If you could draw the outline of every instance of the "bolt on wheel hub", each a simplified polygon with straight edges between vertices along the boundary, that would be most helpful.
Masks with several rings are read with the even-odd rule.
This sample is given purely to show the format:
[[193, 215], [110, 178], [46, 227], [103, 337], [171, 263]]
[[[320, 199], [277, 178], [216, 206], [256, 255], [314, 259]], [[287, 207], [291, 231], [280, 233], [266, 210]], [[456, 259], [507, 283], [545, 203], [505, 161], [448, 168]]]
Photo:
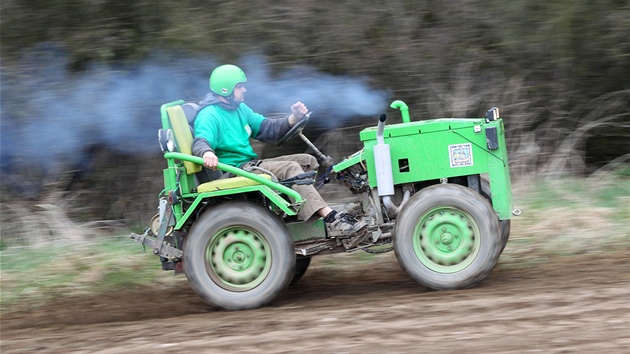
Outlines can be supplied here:
[[448, 233], [445, 233], [440, 236], [440, 240], [442, 244], [449, 245], [453, 242], [454, 237], [452, 234]]
[[456, 272], [464, 268], [471, 263], [478, 249], [479, 237], [474, 236], [478, 233], [478, 228], [473, 218], [467, 212], [451, 207], [441, 207], [432, 210], [422, 216], [416, 226], [414, 238], [414, 251], [423, 264], [435, 271], [445, 273]]
[[271, 258], [271, 251], [267, 240], [251, 230], [233, 227], [216, 234], [206, 250], [206, 268], [210, 276], [219, 286], [232, 291], [245, 291], [253, 289], [263, 281], [270, 272]]

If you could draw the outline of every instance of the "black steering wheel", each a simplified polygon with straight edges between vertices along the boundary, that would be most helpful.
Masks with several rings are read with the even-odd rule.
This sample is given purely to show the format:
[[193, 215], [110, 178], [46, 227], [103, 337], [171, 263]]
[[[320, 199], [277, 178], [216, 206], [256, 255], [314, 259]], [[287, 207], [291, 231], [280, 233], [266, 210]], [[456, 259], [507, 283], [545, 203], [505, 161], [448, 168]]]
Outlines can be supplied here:
[[294, 138], [300, 134], [303, 130], [307, 123], [310, 117], [311, 113], [309, 112], [297, 123], [282, 137], [278, 140], [277, 145], [278, 148], [282, 147], [286, 142]]

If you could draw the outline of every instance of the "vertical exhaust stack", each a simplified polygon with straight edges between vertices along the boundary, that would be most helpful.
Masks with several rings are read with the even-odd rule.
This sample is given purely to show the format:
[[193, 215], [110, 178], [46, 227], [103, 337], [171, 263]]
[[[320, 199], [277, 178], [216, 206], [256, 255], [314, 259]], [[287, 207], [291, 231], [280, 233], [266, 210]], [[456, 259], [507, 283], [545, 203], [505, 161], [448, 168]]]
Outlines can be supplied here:
[[392, 201], [391, 198], [395, 193], [393, 179], [393, 171], [389, 144], [384, 144], [384, 131], [386, 115], [382, 114], [379, 119], [377, 130], [377, 143], [373, 148], [378, 194], [382, 198], [382, 202], [387, 214], [391, 218], [395, 218], [404, 204], [409, 198], [412, 191], [412, 187], [407, 185], [403, 186], [404, 195], [400, 206], [396, 206]]
[[384, 139], [383, 135], [386, 117], [386, 114], [381, 114], [379, 119], [376, 138], [377, 138], [377, 143], [373, 148], [378, 193], [379, 197], [394, 195], [394, 189], [390, 146], [384, 143]]

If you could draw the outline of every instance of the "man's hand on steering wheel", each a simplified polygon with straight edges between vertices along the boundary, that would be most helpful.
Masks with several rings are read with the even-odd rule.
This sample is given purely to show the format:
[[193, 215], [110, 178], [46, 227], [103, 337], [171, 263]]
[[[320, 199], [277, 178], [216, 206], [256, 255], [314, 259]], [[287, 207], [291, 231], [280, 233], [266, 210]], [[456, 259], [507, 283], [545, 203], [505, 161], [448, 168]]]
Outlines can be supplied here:
[[289, 117], [289, 124], [291, 128], [287, 133], [277, 141], [277, 147], [281, 147], [288, 141], [301, 134], [309, 119], [310, 115], [306, 106], [302, 102], [298, 102], [291, 106], [291, 114]]
[[296, 124], [308, 113], [308, 109], [303, 103], [298, 101], [299, 102], [297, 102], [291, 106], [291, 115], [289, 118], [289, 122], [290, 126], [294, 126]]

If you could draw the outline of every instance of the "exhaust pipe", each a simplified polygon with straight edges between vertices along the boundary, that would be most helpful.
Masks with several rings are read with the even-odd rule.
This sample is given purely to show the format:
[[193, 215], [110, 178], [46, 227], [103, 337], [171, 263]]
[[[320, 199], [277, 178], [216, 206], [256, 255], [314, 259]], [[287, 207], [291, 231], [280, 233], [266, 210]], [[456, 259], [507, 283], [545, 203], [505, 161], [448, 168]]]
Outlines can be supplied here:
[[384, 136], [383, 138], [386, 115], [382, 114], [379, 119], [376, 136], [377, 142], [373, 149], [377, 181], [378, 195], [381, 197], [386, 196], [390, 196], [394, 194], [394, 190], [392, 166], [390, 151], [390, 146], [384, 143]]
[[396, 218], [401, 209], [410, 197], [413, 190], [412, 186], [408, 184], [403, 185], [403, 198], [399, 206], [396, 206], [391, 199], [391, 196], [387, 196], [383, 197], [383, 204], [386, 210], [388, 217], [392, 218]]
[[373, 148], [375, 166], [377, 182], [378, 197], [382, 197], [382, 201], [387, 213], [390, 218], [396, 218], [400, 209], [409, 198], [411, 194], [412, 188], [409, 184], [403, 187], [404, 193], [403, 200], [398, 207], [391, 201], [391, 196], [395, 194], [394, 188], [391, 156], [390, 151], [390, 146], [384, 143], [384, 130], [386, 115], [382, 114], [379, 119], [376, 136], [377, 140], [377, 144]]

